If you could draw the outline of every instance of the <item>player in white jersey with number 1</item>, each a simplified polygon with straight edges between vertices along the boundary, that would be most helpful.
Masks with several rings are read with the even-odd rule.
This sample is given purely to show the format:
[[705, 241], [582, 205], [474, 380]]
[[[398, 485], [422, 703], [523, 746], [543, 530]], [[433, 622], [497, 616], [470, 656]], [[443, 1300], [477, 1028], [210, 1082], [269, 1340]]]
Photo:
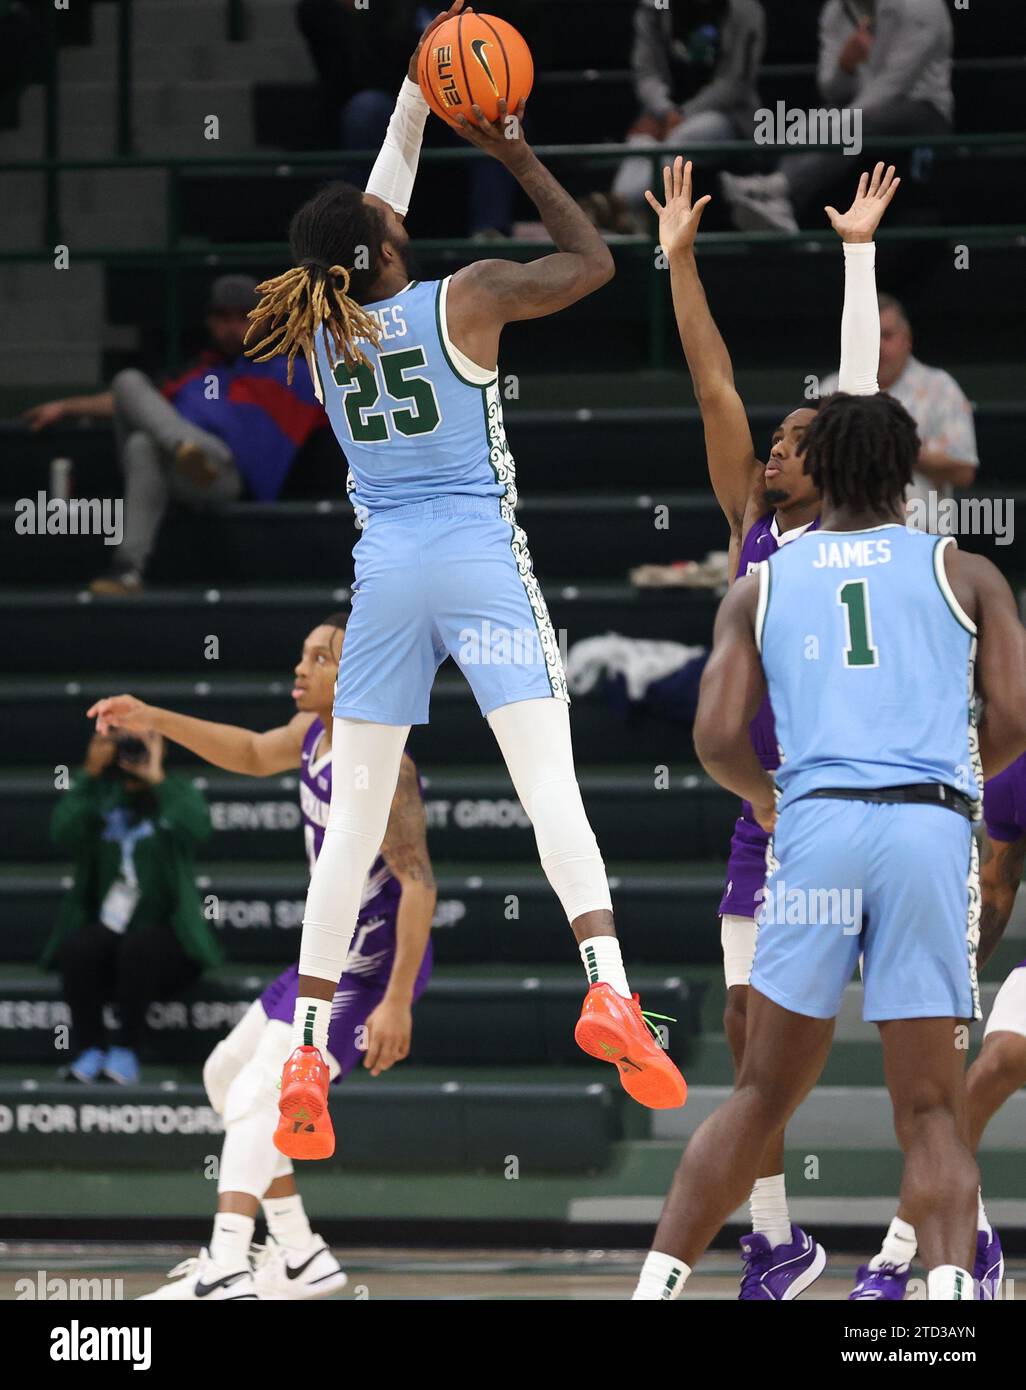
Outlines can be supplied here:
[[355, 548], [354, 602], [336, 689], [331, 812], [306, 901], [292, 1054], [284, 1070], [276, 1145], [291, 1158], [326, 1158], [335, 1145], [326, 1104], [328, 1075], [324, 1054], [332, 998], [349, 949], [365, 875], [380, 846], [410, 725], [426, 723], [435, 669], [450, 655], [461, 667], [498, 743], [518, 795], [534, 826], [541, 862], [578, 941], [590, 986], [574, 1036], [586, 1052], [617, 1065], [625, 1089], [642, 1104], [661, 1108], [682, 1105], [687, 1089], [629, 990], [617, 941], [604, 865], [582, 803], [572, 755], [566, 682], [553, 629], [515, 513], [514, 464], [504, 434], [498, 383], [497, 349], [504, 324], [559, 312], [606, 284], [615, 270], [608, 248], [573, 200], [536, 158], [521, 135], [522, 108], [492, 125], [474, 107], [477, 125], [461, 122], [466, 139], [506, 165], [536, 206], [556, 250], [527, 264], [483, 259], [439, 281], [419, 282], [409, 271], [405, 226], [428, 108], [414, 78], [415, 54], [366, 192], [344, 183], [329, 184], [298, 211], [289, 229], [294, 268], [262, 286], [263, 298], [254, 315], [252, 354], [305, 353], [350, 468], [350, 492], [363, 533]]

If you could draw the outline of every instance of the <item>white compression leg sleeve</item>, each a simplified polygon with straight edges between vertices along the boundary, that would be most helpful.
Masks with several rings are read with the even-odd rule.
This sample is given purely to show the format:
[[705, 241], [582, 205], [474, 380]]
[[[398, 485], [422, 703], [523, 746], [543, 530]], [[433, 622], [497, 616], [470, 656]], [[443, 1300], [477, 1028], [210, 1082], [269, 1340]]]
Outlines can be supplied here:
[[267, 1023], [267, 1017], [259, 1001], [255, 1001], [228, 1035], [215, 1046], [203, 1064], [203, 1082], [211, 1106], [217, 1114], [223, 1115], [227, 1093], [231, 1083], [242, 1067], [254, 1054]]
[[[282, 1068], [290, 1052], [291, 1027], [281, 1020], [267, 1020], [253, 1055], [239, 1070], [228, 1087], [223, 1114], [225, 1130], [218, 1176], [218, 1192], [243, 1192], [261, 1200], [274, 1179], [291, 1171], [291, 1166], [274, 1147], [273, 1136], [278, 1120], [279, 1083]], [[329, 1055], [329, 1068], [333, 1076], [338, 1074], [338, 1063]]]
[[347, 719], [335, 719], [332, 740], [332, 797], [323, 844], [312, 874], [306, 900], [298, 973], [334, 982], [339, 980], [349, 953], [367, 875], [380, 848], [385, 833], [409, 726], [392, 726]]
[[520, 801], [533, 825], [542, 867], [570, 922], [592, 910], [612, 910], [604, 864], [586, 815], [575, 773], [567, 703], [551, 697], [514, 702], [492, 712], [488, 717]]
[[240, 1069], [229, 1085], [223, 1115], [225, 1129], [218, 1179], [218, 1192], [243, 1192], [261, 1199], [276, 1174], [279, 1155], [272, 1142], [278, 1118], [278, 1085], [282, 1067], [288, 1055], [291, 1030], [288, 1024], [279, 1020], [267, 1020], [253, 1055]]

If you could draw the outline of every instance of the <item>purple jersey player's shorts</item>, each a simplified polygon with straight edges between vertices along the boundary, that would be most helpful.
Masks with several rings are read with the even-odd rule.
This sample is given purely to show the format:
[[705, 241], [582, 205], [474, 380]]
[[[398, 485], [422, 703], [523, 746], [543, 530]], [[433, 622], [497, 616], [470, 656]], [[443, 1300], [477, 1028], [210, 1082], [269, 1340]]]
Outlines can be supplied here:
[[[339, 1081], [360, 1062], [366, 1050], [365, 1026], [367, 1018], [383, 999], [387, 985], [387, 978], [362, 976], [343, 973], [332, 1004], [332, 1014], [328, 1032], [328, 1050], [338, 1063], [341, 1070], [335, 1080]], [[268, 1019], [292, 1023], [298, 991], [298, 964], [290, 967], [268, 986], [259, 999]], [[429, 942], [413, 991], [413, 1003], [419, 998], [428, 983], [431, 971], [431, 947]]]
[[[719, 908], [719, 914], [754, 918], [757, 914], [766, 877], [766, 852], [770, 838], [755, 819], [750, 802], [744, 801], [732, 835], [727, 870], [727, 883]], [[774, 514], [768, 514], [755, 522], [745, 536], [740, 555], [737, 574], [740, 578], [752, 573], [779, 548], [781, 541]], [[751, 741], [763, 767], [772, 772], [780, 765], [773, 711], [766, 696], [749, 727]], [[783, 543], [789, 544], [807, 530], [818, 529], [818, 518], [810, 526], [785, 533]]]
[[[1026, 836], [1026, 754], [1023, 754], [1004, 771], [987, 781], [984, 787], [983, 813], [987, 831], [992, 841], [1013, 842]], [[1026, 965], [1025, 959], [1016, 968]]]
[[726, 916], [756, 917], [765, 884], [766, 874], [766, 853], [769, 841], [768, 833], [755, 820], [750, 803], [746, 801], [742, 803], [742, 815], [737, 819], [731, 839], [727, 871], [727, 882], [719, 907], [719, 915]]

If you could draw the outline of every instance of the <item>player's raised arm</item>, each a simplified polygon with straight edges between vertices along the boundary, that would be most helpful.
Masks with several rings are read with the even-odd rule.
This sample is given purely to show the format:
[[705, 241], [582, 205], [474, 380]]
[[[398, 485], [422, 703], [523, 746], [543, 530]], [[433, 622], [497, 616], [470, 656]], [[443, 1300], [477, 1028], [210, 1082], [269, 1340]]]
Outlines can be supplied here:
[[523, 101], [514, 115], [507, 112], [505, 101], [499, 101], [500, 120], [493, 125], [474, 105], [476, 126], [459, 116], [459, 131], [471, 143], [500, 161], [514, 176], [534, 204], [558, 251], [526, 263], [492, 259], [475, 262], [453, 275], [448, 294], [448, 327], [454, 342], [474, 361], [487, 368], [496, 362], [499, 334], [504, 323], [541, 317], [558, 312], [595, 291], [611, 279], [616, 268], [605, 242], [574, 200], [535, 155], [522, 134]]
[[720, 604], [715, 624], [712, 651], [703, 674], [693, 733], [695, 750], [703, 766], [718, 783], [751, 803], [756, 817], [765, 830], [772, 830], [775, 817], [773, 780], [756, 755], [749, 734], [749, 726], [766, 692], [766, 682], [755, 638], [755, 619], [761, 576], [750, 575], [735, 583]]
[[228, 771], [254, 776], [268, 776], [300, 767], [304, 737], [315, 716], [310, 713], [298, 713], [286, 725], [262, 733], [183, 715], [163, 708], [149, 705], [128, 694], [98, 700], [87, 712], [87, 717], [96, 719], [97, 733], [105, 734], [112, 728], [141, 733], [155, 731], [193, 752], [204, 761]]
[[692, 203], [692, 164], [679, 157], [663, 170], [665, 203], [660, 203], [649, 190], [646, 199], [659, 216], [660, 243], [669, 265], [673, 303], [678, 330], [702, 417], [711, 485], [731, 529], [732, 574], [749, 504], [759, 481], [760, 469], [745, 408], [736, 388], [730, 355], [710, 311], [694, 255], [695, 238], [709, 194]]
[[954, 545], [947, 545], [943, 557], [950, 586], [959, 605], [976, 626], [977, 646], [975, 669], [976, 689], [984, 704], [978, 725], [979, 751], [986, 780], [1000, 773], [1026, 750], [1026, 637], [1009, 584], [994, 564], [985, 557], [957, 550]]
[[829, 205], [825, 209], [832, 226], [844, 243], [845, 288], [841, 330], [841, 355], [837, 390], [856, 395], [869, 395], [877, 393], [880, 340], [880, 324], [875, 271], [875, 232], [900, 183], [893, 165], [886, 168], [880, 161], [871, 175], [862, 173], [852, 205], [844, 214]]
[[429, 108], [417, 81], [417, 64], [423, 45], [430, 34], [443, 23], [459, 14], [465, 0], [455, 0], [449, 9], [438, 14], [426, 27], [410, 60], [406, 79], [403, 83], [378, 157], [373, 167], [365, 189], [368, 201], [391, 208], [403, 222], [409, 209], [418, 168], [423, 136]]

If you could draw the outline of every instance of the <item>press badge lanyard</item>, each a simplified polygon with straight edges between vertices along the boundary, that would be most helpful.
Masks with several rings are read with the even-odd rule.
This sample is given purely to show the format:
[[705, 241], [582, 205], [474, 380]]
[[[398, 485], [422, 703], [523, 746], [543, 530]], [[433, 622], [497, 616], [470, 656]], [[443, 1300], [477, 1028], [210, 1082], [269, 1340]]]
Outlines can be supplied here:
[[120, 873], [108, 890], [100, 910], [100, 920], [103, 925], [120, 935], [126, 931], [139, 902], [140, 890], [134, 864], [134, 847], [137, 841], [154, 833], [152, 823], [148, 820], [140, 823], [132, 829], [127, 828], [120, 834], [116, 833], [110, 837], [119, 840], [121, 849]]

